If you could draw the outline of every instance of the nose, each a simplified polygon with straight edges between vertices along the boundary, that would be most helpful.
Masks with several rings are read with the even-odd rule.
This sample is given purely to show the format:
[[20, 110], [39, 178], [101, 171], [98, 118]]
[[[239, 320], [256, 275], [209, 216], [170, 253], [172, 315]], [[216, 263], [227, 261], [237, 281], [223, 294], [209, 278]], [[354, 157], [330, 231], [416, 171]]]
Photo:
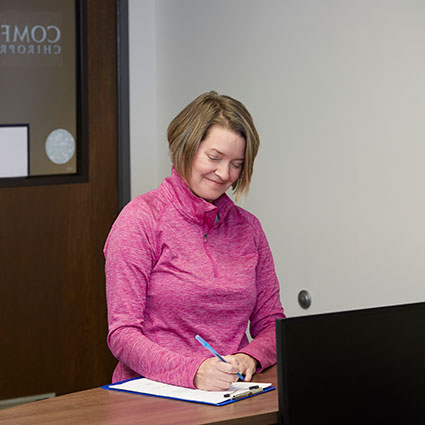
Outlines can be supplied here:
[[226, 181], [229, 179], [230, 173], [230, 164], [227, 164], [223, 162], [218, 165], [216, 170], [215, 173], [222, 181]]

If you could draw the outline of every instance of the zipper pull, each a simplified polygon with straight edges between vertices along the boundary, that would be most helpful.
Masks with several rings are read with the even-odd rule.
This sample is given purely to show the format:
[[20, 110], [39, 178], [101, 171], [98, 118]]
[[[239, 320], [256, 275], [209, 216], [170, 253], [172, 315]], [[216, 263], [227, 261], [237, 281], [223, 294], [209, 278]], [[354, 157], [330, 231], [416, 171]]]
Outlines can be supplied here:
[[205, 232], [204, 235], [204, 242], [207, 242], [207, 232]]

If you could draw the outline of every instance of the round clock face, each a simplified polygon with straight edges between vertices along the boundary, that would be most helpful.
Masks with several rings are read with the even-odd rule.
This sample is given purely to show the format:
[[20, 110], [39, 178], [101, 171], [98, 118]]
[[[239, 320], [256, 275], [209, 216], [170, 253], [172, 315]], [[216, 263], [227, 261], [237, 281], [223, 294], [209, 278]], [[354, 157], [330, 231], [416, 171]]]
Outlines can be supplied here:
[[64, 129], [56, 129], [50, 133], [46, 140], [45, 146], [45, 150], [48, 157], [53, 163], [58, 164], [64, 164], [70, 160], [74, 156], [75, 152], [75, 142], [74, 138], [71, 133]]

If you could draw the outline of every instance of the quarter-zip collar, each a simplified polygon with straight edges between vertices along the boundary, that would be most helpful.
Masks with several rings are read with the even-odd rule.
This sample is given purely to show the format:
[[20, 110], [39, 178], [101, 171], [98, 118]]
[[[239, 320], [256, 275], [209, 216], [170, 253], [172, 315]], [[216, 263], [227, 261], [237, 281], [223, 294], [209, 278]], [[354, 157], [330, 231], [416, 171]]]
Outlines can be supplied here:
[[219, 219], [218, 224], [225, 218], [230, 210], [234, 205], [233, 201], [225, 194], [221, 196], [213, 203], [208, 202], [194, 194], [190, 189], [187, 184], [180, 176], [173, 167], [171, 176], [166, 178], [161, 185], [172, 203], [182, 216], [189, 221], [196, 223], [209, 230], [214, 226], [216, 217], [218, 212]]

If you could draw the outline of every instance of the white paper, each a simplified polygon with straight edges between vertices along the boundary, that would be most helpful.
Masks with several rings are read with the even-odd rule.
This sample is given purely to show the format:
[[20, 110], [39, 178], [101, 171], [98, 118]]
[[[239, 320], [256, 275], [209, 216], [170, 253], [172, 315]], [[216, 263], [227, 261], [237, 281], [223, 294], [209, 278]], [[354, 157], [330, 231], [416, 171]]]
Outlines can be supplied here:
[[[262, 389], [272, 386], [271, 383], [241, 382], [234, 383], [227, 391], [206, 391], [175, 386], [153, 381], [146, 378], [138, 378], [119, 384], [108, 385], [110, 389], [117, 389], [121, 390], [147, 394], [184, 400], [208, 403], [217, 404], [230, 400], [234, 397], [249, 391], [250, 387], [258, 385]], [[225, 397], [225, 394], [230, 394], [230, 397]]]
[[28, 176], [28, 133], [27, 126], [0, 126], [0, 178], [17, 177], [21, 177]]

